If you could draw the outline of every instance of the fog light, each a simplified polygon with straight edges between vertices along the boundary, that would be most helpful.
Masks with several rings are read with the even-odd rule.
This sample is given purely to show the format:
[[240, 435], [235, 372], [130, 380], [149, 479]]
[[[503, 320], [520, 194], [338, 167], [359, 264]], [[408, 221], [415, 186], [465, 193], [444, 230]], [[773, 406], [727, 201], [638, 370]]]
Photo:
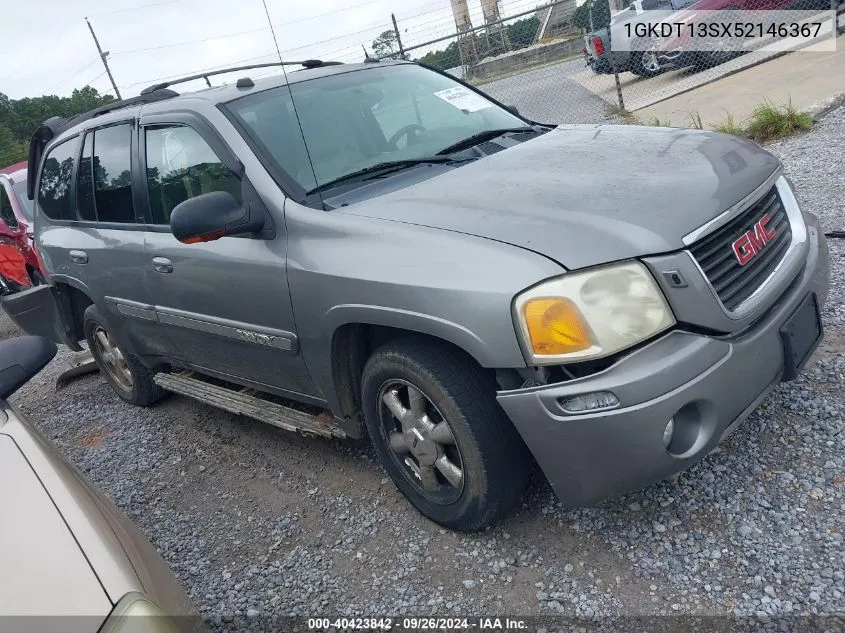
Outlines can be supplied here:
[[663, 435], [663, 442], [667, 450], [670, 445], [674, 436], [675, 424], [674, 418], [670, 418], [668, 423], [664, 430]]
[[594, 411], [611, 408], [615, 407], [619, 405], [619, 400], [613, 393], [607, 392], [594, 392], [592, 393], [578, 395], [561, 401], [562, 408], [568, 412], [573, 413], [579, 413], [589, 411]]

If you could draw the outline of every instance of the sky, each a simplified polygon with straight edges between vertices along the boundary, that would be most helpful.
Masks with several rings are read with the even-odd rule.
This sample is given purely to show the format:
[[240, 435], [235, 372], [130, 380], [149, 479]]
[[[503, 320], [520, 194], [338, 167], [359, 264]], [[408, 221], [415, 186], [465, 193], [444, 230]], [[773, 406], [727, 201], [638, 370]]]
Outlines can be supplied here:
[[[56, 0], [0, 0], [0, 91], [14, 99], [51, 94], [67, 96], [75, 89], [89, 84], [102, 92], [114, 93], [84, 18], [89, 18], [104, 51], [108, 51], [109, 64], [122, 97], [136, 96], [145, 87], [161, 80], [217, 68], [277, 61], [278, 58], [262, 0]], [[395, 13], [404, 44], [410, 46], [455, 33], [449, 0], [265, 0], [284, 60], [316, 59], [352, 62], [363, 61], [363, 44], [369, 47], [378, 34], [392, 28], [391, 13]], [[500, 0], [502, 16], [511, 16], [544, 4], [543, 0]], [[474, 27], [482, 25], [480, 0], [468, 0]], [[265, 70], [249, 73], [255, 78], [279, 71]], [[233, 81], [238, 78], [229, 74], [211, 82]]]

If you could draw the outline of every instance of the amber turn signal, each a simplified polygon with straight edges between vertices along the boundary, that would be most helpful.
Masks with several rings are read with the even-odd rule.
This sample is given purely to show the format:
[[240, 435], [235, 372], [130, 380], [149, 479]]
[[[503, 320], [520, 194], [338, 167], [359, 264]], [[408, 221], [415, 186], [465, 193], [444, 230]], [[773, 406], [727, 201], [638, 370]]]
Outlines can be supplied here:
[[593, 345], [590, 328], [586, 324], [579, 310], [570, 300], [562, 298], [538, 298], [527, 301], [523, 307], [523, 315], [533, 351], [537, 355], [558, 355], [587, 350]]

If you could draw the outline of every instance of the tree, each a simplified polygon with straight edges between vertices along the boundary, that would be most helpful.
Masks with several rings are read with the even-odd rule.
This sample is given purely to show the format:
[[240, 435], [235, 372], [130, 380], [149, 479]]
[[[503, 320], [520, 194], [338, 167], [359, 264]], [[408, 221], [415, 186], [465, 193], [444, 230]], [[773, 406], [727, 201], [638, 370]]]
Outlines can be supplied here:
[[380, 34], [372, 43], [372, 48], [377, 58], [388, 58], [396, 56], [399, 50], [398, 39], [395, 31], [391, 30], [387, 30]]
[[[610, 22], [610, 12], [607, 0], [588, 0], [575, 10], [572, 19], [572, 25], [581, 28], [588, 32], [602, 29], [608, 26]], [[592, 25], [591, 20], [590, 13], [592, 13]]]
[[[515, 50], [527, 47], [534, 43], [534, 38], [540, 26], [539, 20], [535, 15], [511, 23], [506, 26], [509, 41]], [[461, 65], [461, 57], [457, 41], [453, 41], [444, 49], [430, 52], [421, 57], [417, 61], [442, 71], [448, 70]], [[484, 32], [479, 32], [475, 34], [476, 42], [476, 51], [483, 52], [486, 44]]]
[[419, 59], [417, 61], [442, 71], [457, 67], [461, 65], [461, 59], [457, 41], [453, 41], [447, 46], [445, 50], [440, 50], [428, 53]]
[[514, 49], [519, 49], [527, 47], [534, 43], [534, 39], [540, 27], [540, 21], [535, 15], [530, 17], [516, 21], [506, 26], [507, 30], [508, 38]]
[[8, 127], [0, 125], [0, 167], [11, 165], [25, 160], [27, 156], [27, 146], [15, 139]]
[[0, 167], [25, 159], [30, 138], [34, 131], [45, 121], [53, 116], [70, 117], [114, 101], [112, 95], [102, 95], [94, 88], [87, 86], [74, 90], [70, 97], [62, 97], [51, 95], [13, 100], [0, 92]]

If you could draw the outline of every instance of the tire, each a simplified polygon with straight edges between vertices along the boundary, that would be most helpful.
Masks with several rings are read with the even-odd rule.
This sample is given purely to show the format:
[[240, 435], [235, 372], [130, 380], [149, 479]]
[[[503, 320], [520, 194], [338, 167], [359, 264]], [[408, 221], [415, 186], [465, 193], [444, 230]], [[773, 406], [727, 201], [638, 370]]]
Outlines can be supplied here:
[[656, 58], [653, 62], [649, 60], [649, 51], [631, 52], [630, 67], [631, 72], [639, 77], [648, 78], [656, 76], [663, 72], [659, 65], [655, 66]]
[[[102, 375], [120, 398], [130, 404], [142, 407], [149, 406], [162, 398], [166, 392], [153, 381], [154, 372], [146, 368], [133, 356], [122, 352], [118, 346], [110, 328], [95, 305], [90, 305], [84, 312], [84, 330], [89, 349]], [[104, 342], [103, 335], [108, 342]]]
[[[461, 351], [439, 342], [409, 338], [391, 341], [375, 351], [366, 362], [362, 377], [362, 399], [365, 422], [376, 453], [397, 487], [422, 514], [442, 526], [459, 531], [476, 531], [488, 527], [511, 511], [521, 500], [528, 483], [533, 461], [520, 436], [495, 400], [496, 385], [494, 379]], [[405, 431], [386, 402], [396, 405], [395, 395], [412, 419]], [[414, 415], [410, 389], [416, 389], [424, 399], [416, 411], [425, 410], [425, 416]], [[447, 431], [442, 430], [441, 422], [445, 422]], [[401, 449], [390, 448], [401, 443]]]

